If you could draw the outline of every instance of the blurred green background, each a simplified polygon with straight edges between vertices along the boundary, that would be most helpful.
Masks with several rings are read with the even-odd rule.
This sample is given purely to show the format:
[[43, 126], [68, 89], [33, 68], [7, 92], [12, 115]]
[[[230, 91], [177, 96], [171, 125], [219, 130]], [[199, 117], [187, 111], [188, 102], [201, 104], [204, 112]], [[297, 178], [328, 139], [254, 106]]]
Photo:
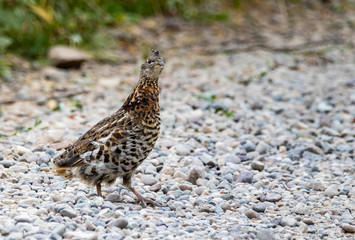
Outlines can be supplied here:
[[[14, 53], [28, 59], [40, 59], [46, 56], [47, 51], [50, 46], [56, 44], [63, 44], [75, 46], [88, 50], [98, 49], [104, 46], [108, 46], [113, 37], [106, 33], [105, 29], [119, 26], [124, 23], [136, 22], [146, 17], [158, 15], [168, 17], [177, 17], [187, 20], [206, 22], [213, 21], [223, 21], [227, 23], [231, 20], [231, 15], [236, 11], [247, 11], [246, 6], [260, 5], [268, 0], [223, 0], [219, 1], [213, 0], [116, 0], [65, 0], [61, 1], [53, 0], [0, 0], [0, 56], [9, 53]], [[348, 7], [353, 1], [314, 0], [325, 4], [336, 2], [332, 6], [336, 12]], [[295, 0], [274, 0], [278, 4], [304, 4], [309, 1]], [[6, 64], [0, 61], [0, 66]]]

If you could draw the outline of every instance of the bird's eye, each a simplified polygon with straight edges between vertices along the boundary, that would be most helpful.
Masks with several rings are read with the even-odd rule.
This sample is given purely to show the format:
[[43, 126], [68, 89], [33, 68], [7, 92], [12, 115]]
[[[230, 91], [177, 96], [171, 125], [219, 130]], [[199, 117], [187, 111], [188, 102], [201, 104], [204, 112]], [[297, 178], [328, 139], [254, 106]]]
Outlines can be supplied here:
[[147, 63], [149, 64], [153, 62], [149, 59], [147, 59]]

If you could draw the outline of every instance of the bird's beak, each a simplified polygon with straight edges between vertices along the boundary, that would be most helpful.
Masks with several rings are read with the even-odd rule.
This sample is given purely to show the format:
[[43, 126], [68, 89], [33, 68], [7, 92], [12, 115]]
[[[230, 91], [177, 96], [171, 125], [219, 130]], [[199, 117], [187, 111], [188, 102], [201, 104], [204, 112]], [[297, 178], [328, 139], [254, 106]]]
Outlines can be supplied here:
[[164, 62], [163, 61], [159, 61], [159, 63], [158, 64], [163, 67], [164, 66]]

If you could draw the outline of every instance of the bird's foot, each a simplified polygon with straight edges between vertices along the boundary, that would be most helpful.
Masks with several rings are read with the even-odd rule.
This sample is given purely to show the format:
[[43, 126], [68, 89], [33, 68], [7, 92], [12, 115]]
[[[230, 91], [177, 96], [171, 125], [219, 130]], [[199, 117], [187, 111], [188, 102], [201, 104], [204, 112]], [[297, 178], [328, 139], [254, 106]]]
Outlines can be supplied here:
[[144, 198], [137, 190], [134, 189], [136, 188], [131, 187], [130, 189], [137, 197], [138, 198], [137, 203], [140, 203], [142, 207], [146, 207], [146, 204], [150, 204], [157, 207], [161, 207], [163, 206], [159, 203], [153, 200], [148, 198]]

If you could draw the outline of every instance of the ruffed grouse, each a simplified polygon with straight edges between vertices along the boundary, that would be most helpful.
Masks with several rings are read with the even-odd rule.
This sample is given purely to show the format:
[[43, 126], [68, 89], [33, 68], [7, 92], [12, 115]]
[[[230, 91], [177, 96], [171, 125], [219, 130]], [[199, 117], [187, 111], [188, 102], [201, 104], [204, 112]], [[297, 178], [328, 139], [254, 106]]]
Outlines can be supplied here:
[[57, 174], [69, 178], [78, 177], [88, 184], [96, 186], [97, 194], [101, 197], [101, 183], [112, 184], [117, 178], [121, 177], [124, 185], [134, 193], [142, 204], [149, 203], [157, 206], [161, 205], [150, 199], [145, 198], [132, 187], [131, 178], [137, 168], [146, 158], [152, 150], [158, 137], [160, 125], [159, 91], [158, 82], [159, 76], [163, 69], [164, 65], [163, 60], [158, 51], [152, 50], [146, 61], [141, 67], [139, 80], [137, 85], [119, 110], [108, 117], [99, 122], [82, 136], [72, 145], [66, 148], [65, 151], [53, 160], [53, 165]]

